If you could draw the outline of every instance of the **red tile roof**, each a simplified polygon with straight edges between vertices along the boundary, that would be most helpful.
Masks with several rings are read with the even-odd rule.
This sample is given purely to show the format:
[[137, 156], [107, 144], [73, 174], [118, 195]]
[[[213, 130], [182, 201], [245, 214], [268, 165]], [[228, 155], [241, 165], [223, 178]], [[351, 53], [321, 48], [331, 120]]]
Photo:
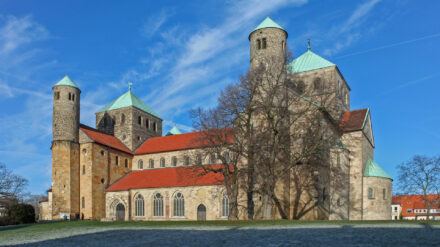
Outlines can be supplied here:
[[[179, 167], [155, 169], [145, 170], [133, 171], [114, 183], [108, 188], [106, 190], [107, 192], [118, 191], [123, 191], [131, 189], [151, 188], [178, 187], [196, 186], [217, 185], [223, 184], [224, 178], [222, 173], [218, 173], [210, 172], [204, 173], [203, 168], [194, 166], [195, 167]], [[220, 168], [221, 165], [210, 165], [207, 167]]]
[[[404, 195], [400, 196], [394, 196], [392, 197], [392, 201], [393, 203], [401, 205], [402, 209], [402, 216], [404, 217], [408, 217], [420, 215], [426, 215], [426, 213], [414, 213], [415, 208], [416, 209], [427, 209], [425, 202], [425, 201], [422, 195]], [[438, 195], [432, 194], [427, 196], [429, 200], [433, 200], [437, 197], [438, 199]], [[430, 208], [433, 209], [440, 209], [440, 202]], [[435, 215], [440, 216], [440, 213], [434, 213], [430, 215]], [[412, 209], [411, 213], [408, 213], [408, 209]]]
[[349, 131], [353, 131], [362, 129], [364, 121], [365, 120], [368, 109], [360, 109], [358, 110], [348, 111], [344, 113], [342, 119], [340, 123], [340, 126], [342, 130], [347, 132]]
[[81, 124], [80, 129], [95, 142], [115, 149], [128, 153], [132, 153], [128, 148], [115, 137], [111, 135], [103, 133], [99, 131], [88, 126], [84, 125]]
[[48, 198], [42, 200], [40, 200], [39, 203], [46, 202], [48, 202]]
[[190, 149], [199, 148], [210, 144], [206, 143], [203, 143], [205, 139], [210, 138], [209, 133], [213, 133], [211, 136], [215, 137], [224, 135], [228, 142], [232, 144], [233, 137], [232, 132], [232, 128], [226, 128], [222, 129], [215, 130], [208, 132], [194, 132], [183, 134], [172, 135], [159, 137], [155, 137], [151, 138], [146, 141], [135, 151], [135, 155], [156, 153], [173, 151]]

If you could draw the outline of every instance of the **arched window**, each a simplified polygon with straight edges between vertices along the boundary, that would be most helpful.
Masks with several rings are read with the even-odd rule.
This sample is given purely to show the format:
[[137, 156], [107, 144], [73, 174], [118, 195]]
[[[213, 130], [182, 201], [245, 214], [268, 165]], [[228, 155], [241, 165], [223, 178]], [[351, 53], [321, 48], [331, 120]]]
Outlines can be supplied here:
[[140, 194], [138, 194], [135, 199], [135, 216], [144, 216], [144, 199], [142, 195]]
[[318, 77], [314, 79], [314, 88], [315, 92], [320, 93], [323, 91], [323, 86], [321, 78]]
[[125, 114], [122, 114], [121, 117], [121, 125], [124, 125], [125, 123]]
[[160, 160], [160, 167], [165, 167], [165, 159], [162, 157]]
[[305, 83], [302, 81], [298, 81], [294, 82], [292, 86], [294, 91], [295, 91], [299, 94], [304, 94], [305, 90]]
[[164, 216], [163, 211], [163, 198], [161, 194], [160, 193], [156, 193], [154, 196], [153, 203], [154, 206], [153, 211], [153, 216], [159, 216], [157, 217]]
[[143, 162], [144, 161], [140, 160], [138, 162], [138, 169], [143, 169]]
[[224, 158], [226, 162], [226, 164], [229, 164], [230, 162], [229, 152], [225, 152], [224, 154]]
[[58, 92], [54, 92], [54, 98], [55, 100], [59, 100], [59, 97], [60, 93]]
[[138, 124], [141, 125], [142, 123], [142, 118], [140, 115], [138, 118]]
[[368, 188], [368, 198], [370, 199], [374, 199], [374, 189], [372, 188]]
[[183, 194], [179, 192], [174, 197], [174, 216], [184, 216], [184, 199]]
[[153, 129], [156, 133], [157, 131], [157, 123], [155, 122], [153, 122]]
[[261, 48], [261, 43], [260, 39], [258, 39], [256, 40], [257, 44], [257, 50], [260, 50]]
[[75, 101], [75, 94], [72, 94], [72, 101]]
[[83, 196], [81, 202], [82, 206], [81, 204], [82, 208], [85, 208], [85, 199]]
[[189, 166], [190, 160], [191, 159], [187, 156], [185, 156], [184, 159], [184, 164], [185, 166]]
[[116, 167], [117, 166], [119, 165], [119, 159], [117, 155], [115, 158]]
[[128, 159], [125, 159], [125, 168], [128, 168]]
[[172, 159], [172, 166], [177, 166], [177, 157], [173, 156]]
[[262, 49], [266, 49], [267, 47], [267, 43], [266, 38], [262, 38]]
[[155, 160], [151, 159], [149, 161], [149, 168], [154, 168], [154, 161]]
[[226, 194], [226, 192], [223, 196], [222, 201], [222, 217], [228, 217], [229, 215], [229, 200]]
[[385, 187], [383, 190], [383, 200], [386, 200], [387, 199], [387, 195]]
[[216, 155], [215, 154], [211, 154], [210, 157], [210, 162], [211, 164], [215, 164], [216, 162]]
[[69, 91], [68, 96], [68, 100], [71, 100], [71, 93]]
[[150, 120], [148, 119], [146, 119], [146, 128], [149, 129], [150, 127]]
[[83, 165], [82, 168], [82, 173], [84, 176], [85, 172], [85, 165]]

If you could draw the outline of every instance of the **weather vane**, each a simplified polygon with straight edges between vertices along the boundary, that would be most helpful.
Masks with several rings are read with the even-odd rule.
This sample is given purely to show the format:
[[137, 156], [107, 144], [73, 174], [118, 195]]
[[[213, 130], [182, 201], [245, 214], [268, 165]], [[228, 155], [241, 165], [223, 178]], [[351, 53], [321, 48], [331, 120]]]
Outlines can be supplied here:
[[308, 38], [308, 48], [306, 49], [311, 50], [311, 46], [310, 43], [311, 43], [310, 40], [312, 39]]
[[129, 89], [130, 93], [132, 91], [132, 87], [133, 83], [132, 82], [128, 82]]

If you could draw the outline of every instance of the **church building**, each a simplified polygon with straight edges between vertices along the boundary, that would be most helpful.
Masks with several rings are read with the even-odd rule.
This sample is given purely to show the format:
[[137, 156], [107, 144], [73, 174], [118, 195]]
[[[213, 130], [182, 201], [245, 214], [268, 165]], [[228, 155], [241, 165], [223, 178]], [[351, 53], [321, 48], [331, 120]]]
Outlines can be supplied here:
[[[216, 220], [229, 219], [229, 201], [220, 173], [210, 173], [200, 176], [200, 171], [194, 166], [196, 162], [188, 154], [201, 148], [194, 140], [201, 136], [199, 132], [183, 133], [175, 126], [164, 135], [162, 117], [135, 95], [131, 89], [96, 112], [96, 125], [92, 127], [80, 124], [80, 89], [67, 75], [53, 86], [53, 139], [51, 144], [52, 156], [52, 188], [48, 190], [48, 198], [40, 203], [40, 220], [71, 219], [104, 220]], [[311, 50], [310, 45], [306, 52], [294, 59], [289, 65], [289, 76], [295, 80], [297, 89], [304, 92], [303, 101], [317, 105], [313, 95], [307, 95], [306, 88], [313, 87], [332, 91], [334, 96], [328, 111], [334, 121], [328, 122], [340, 143], [334, 147], [338, 161], [348, 168], [342, 178], [344, 188], [336, 190], [332, 185], [332, 176], [330, 182], [322, 200], [328, 200], [326, 214], [313, 209], [301, 219], [316, 220], [389, 220], [391, 216], [391, 198], [392, 180], [374, 160], [374, 139], [370, 109], [350, 109], [350, 88], [337, 65], [323, 58]], [[268, 17], [249, 34], [251, 67], [264, 57], [285, 53], [288, 32]], [[275, 219], [280, 218], [275, 209], [269, 209], [270, 213], [256, 210], [255, 219]], [[215, 167], [221, 163], [217, 156], [201, 158], [202, 165]], [[291, 184], [287, 184], [283, 191], [287, 191], [288, 197], [294, 197]], [[239, 212], [239, 219], [246, 219], [246, 212]]]

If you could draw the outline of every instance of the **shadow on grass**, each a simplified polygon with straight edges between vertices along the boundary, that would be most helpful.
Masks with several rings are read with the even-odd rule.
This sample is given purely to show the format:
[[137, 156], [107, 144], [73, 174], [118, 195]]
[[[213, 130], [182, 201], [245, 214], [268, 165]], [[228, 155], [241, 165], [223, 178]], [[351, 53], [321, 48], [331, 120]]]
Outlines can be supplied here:
[[86, 234], [20, 245], [21, 246], [162, 246], [238, 246], [242, 247], [251, 246], [362, 246], [440, 246], [440, 228], [429, 227], [429, 231], [424, 227], [370, 227], [366, 226], [360, 227], [350, 225], [334, 226], [274, 229], [249, 229], [203, 230], [188, 230], [154, 229], [150, 230], [134, 229], [109, 230], [102, 232]]

